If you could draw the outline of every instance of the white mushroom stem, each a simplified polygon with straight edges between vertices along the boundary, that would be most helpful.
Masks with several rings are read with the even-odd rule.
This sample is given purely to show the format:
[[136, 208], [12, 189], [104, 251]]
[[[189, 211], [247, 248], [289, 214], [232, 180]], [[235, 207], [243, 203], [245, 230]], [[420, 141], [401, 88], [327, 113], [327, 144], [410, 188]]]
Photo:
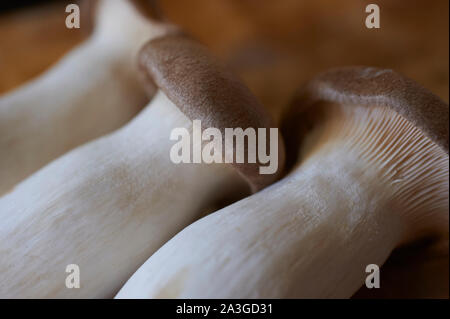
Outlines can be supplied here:
[[104, 0], [98, 2], [95, 30], [88, 40], [72, 51], [46, 73], [6, 95], [0, 98], [0, 194], [10, 191], [14, 185], [50, 161], [76, 146], [117, 129], [133, 117], [148, 101], [147, 95], [138, 81], [136, 54], [143, 43], [168, 32], [168, 28], [143, 17], [128, 0]]
[[[166, 241], [191, 222], [217, 201], [234, 192], [245, 194], [247, 187], [233, 167], [226, 164], [173, 164], [169, 158], [170, 149], [174, 142], [169, 140], [171, 130], [175, 127], [191, 127], [191, 121], [162, 93], [158, 93], [149, 106], [132, 122], [118, 131], [74, 150], [48, 165], [17, 186], [14, 191], [0, 199], [0, 298], [73, 298], [112, 297], [137, 268]], [[80, 267], [81, 289], [68, 289], [64, 283], [68, 275], [65, 271], [68, 264], [76, 264]]]
[[426, 137], [408, 121], [388, 108], [350, 107], [327, 106], [323, 108], [316, 107], [315, 120], [319, 123], [304, 144], [302, 160], [288, 176], [264, 190], [210, 215], [189, 226], [164, 245], [133, 275], [119, 293], [116, 298], [346, 298], [351, 296], [365, 283], [367, 264], [382, 265], [395, 247], [414, 239], [431, 234], [448, 238], [448, 155]]

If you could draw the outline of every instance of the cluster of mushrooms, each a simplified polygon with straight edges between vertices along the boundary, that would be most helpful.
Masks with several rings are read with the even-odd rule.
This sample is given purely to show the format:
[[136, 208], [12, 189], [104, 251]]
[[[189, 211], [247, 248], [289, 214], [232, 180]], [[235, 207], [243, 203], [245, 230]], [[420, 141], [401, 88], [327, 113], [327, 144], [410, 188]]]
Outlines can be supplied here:
[[[138, 1], [122, 0], [97, 0], [91, 9], [95, 20], [92, 36], [42, 76], [0, 98], [0, 298], [349, 298], [364, 284], [367, 264], [383, 265], [394, 249], [425, 237], [448, 243], [449, 200], [448, 105], [414, 82], [388, 70], [365, 67], [347, 67], [330, 70], [314, 78], [299, 91], [280, 126], [279, 167], [277, 174], [259, 175], [256, 164], [175, 164], [170, 161], [170, 131], [176, 127], [191, 128], [193, 119], [201, 119], [205, 126], [216, 127], [268, 128], [277, 126], [245, 85], [201, 45], [172, 25], [151, 19]], [[80, 270], [81, 288], [69, 290], [65, 284], [68, 264], [77, 264]], [[214, 212], [223, 202], [234, 202]]]

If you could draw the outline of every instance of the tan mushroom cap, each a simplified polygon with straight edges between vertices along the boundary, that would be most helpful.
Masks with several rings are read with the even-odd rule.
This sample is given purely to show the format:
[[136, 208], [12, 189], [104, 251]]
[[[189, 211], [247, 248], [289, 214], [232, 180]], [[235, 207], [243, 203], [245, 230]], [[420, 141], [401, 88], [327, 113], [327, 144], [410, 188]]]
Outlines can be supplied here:
[[[139, 63], [149, 83], [153, 81], [184, 114], [192, 120], [202, 120], [202, 127], [213, 127], [221, 130], [224, 139], [224, 128], [240, 128], [244, 130], [248, 128], [275, 128], [271, 117], [241, 80], [209, 53], [208, 49], [184, 34], [172, 34], [152, 40], [145, 45], [140, 52]], [[259, 174], [260, 163], [236, 163], [232, 164], [248, 183], [253, 191], [261, 189], [275, 181], [280, 176], [284, 166], [284, 145], [279, 133], [278, 140], [278, 171], [274, 174]], [[269, 149], [268, 139], [269, 135], [267, 130], [267, 149]], [[249, 145], [244, 145], [245, 153]]]
[[285, 126], [298, 126], [298, 116], [305, 112], [307, 108], [320, 101], [351, 105], [359, 105], [373, 107], [388, 107], [402, 116], [423, 132], [430, 139], [448, 154], [449, 150], [449, 106], [438, 97], [417, 83], [389, 69], [382, 69], [371, 67], [353, 66], [355, 67], [343, 67], [329, 70], [319, 75], [313, 79], [300, 91], [286, 117]]

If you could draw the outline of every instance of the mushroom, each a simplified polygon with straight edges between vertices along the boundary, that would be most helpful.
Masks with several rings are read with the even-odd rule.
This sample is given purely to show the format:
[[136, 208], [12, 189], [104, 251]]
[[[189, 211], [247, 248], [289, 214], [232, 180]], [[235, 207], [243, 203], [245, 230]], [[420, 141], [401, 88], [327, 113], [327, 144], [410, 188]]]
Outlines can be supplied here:
[[155, 21], [144, 16], [145, 10], [138, 11], [132, 2], [127, 0], [90, 1], [90, 10], [95, 17], [96, 25], [90, 37], [77, 48], [73, 50], [47, 72], [37, 78], [0, 98], [0, 194], [10, 191], [13, 186], [52, 160], [75, 147], [118, 128], [131, 119], [148, 102], [147, 93], [140, 84], [139, 73], [135, 63], [137, 51], [148, 40], [172, 32], [173, 27]]
[[448, 145], [448, 105], [412, 81], [389, 70], [363, 67], [347, 67], [328, 71], [309, 82], [294, 101], [283, 125], [283, 131], [292, 169], [288, 175], [276, 183], [255, 194], [196, 221], [175, 236], [147, 260], [118, 293], [117, 298], [350, 298], [364, 283], [367, 275], [366, 267], [371, 264], [382, 265], [395, 247], [428, 236], [448, 242], [449, 168]]
[[[49, 164], [18, 185], [13, 191], [0, 199], [0, 249], [2, 256], [0, 260], [0, 297], [40, 298], [81, 297], [113, 297], [133, 272], [166, 241], [217, 203], [230, 197], [247, 195], [250, 189], [256, 191], [271, 183], [279, 176], [283, 169], [284, 151], [281, 139], [278, 146], [279, 158], [278, 170], [275, 174], [257, 175], [258, 163], [229, 164], [225, 163], [176, 164], [171, 161], [169, 154], [174, 142], [169, 139], [173, 128], [192, 128], [193, 120], [199, 119], [216, 127], [268, 128], [273, 125], [269, 116], [253, 95], [232, 73], [209, 54], [206, 48], [184, 35], [172, 34], [150, 41], [140, 52], [140, 64], [146, 78], [154, 80], [160, 89], [148, 106], [129, 124], [115, 132], [76, 149]], [[65, 287], [66, 266], [72, 264], [79, 266], [81, 289], [69, 289]]]

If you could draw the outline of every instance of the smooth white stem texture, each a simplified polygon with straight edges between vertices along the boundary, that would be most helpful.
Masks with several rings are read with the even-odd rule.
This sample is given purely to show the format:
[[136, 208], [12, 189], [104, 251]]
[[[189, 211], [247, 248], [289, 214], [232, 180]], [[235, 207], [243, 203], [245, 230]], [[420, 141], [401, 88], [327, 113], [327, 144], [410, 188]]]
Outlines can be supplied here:
[[[304, 149], [302, 162], [289, 176], [264, 190], [204, 218], [189, 226], [159, 249], [130, 279], [118, 294], [116, 298], [346, 298], [351, 296], [364, 284], [366, 266], [370, 264], [382, 265], [396, 246], [447, 220], [447, 226], [440, 226], [443, 234], [448, 236], [448, 156], [438, 149], [434, 155], [411, 151], [415, 149], [426, 149], [431, 143], [425, 139], [404, 120], [384, 110], [353, 107], [348, 114], [337, 114], [327, 107], [331, 120], [320, 116], [324, 126], [312, 133]], [[411, 193], [411, 185], [415, 185], [416, 191]]]
[[200, 220], [185, 229], [150, 258], [131, 278], [118, 294], [117, 298], [286, 298], [349, 297], [360, 287], [366, 274], [365, 266], [374, 263], [380, 265], [385, 261], [401, 235], [398, 231], [399, 224], [389, 222], [383, 215], [387, 210], [387, 204], [381, 205], [384, 193], [382, 189], [369, 190], [354, 176], [358, 175], [373, 179], [363, 168], [348, 167], [336, 164], [331, 160], [310, 163], [282, 181], [252, 196]]
[[92, 36], [77, 48], [73, 50], [48, 71], [39, 77], [0, 98], [0, 194], [10, 191], [14, 185], [47, 163], [71, 149], [81, 144], [117, 129], [133, 117], [148, 101], [147, 95], [138, 80], [136, 56], [139, 49], [147, 40], [163, 34], [164, 30], [161, 26], [144, 19], [128, 1], [122, 0], [100, 1], [98, 10], [97, 25]]
[[[51, 163], [18, 185], [13, 192], [0, 199], [0, 298], [71, 298], [112, 297], [130, 276], [153, 252], [185, 226], [192, 222], [215, 202], [233, 191], [246, 187], [231, 166], [224, 164], [173, 164], [169, 158], [170, 149], [174, 142], [169, 140], [171, 130], [176, 127], [191, 128], [192, 122], [162, 93], [158, 93], [149, 106], [135, 119], [119, 131], [78, 148]], [[69, 289], [65, 287], [66, 267], [71, 263], [80, 267], [81, 289]]]

